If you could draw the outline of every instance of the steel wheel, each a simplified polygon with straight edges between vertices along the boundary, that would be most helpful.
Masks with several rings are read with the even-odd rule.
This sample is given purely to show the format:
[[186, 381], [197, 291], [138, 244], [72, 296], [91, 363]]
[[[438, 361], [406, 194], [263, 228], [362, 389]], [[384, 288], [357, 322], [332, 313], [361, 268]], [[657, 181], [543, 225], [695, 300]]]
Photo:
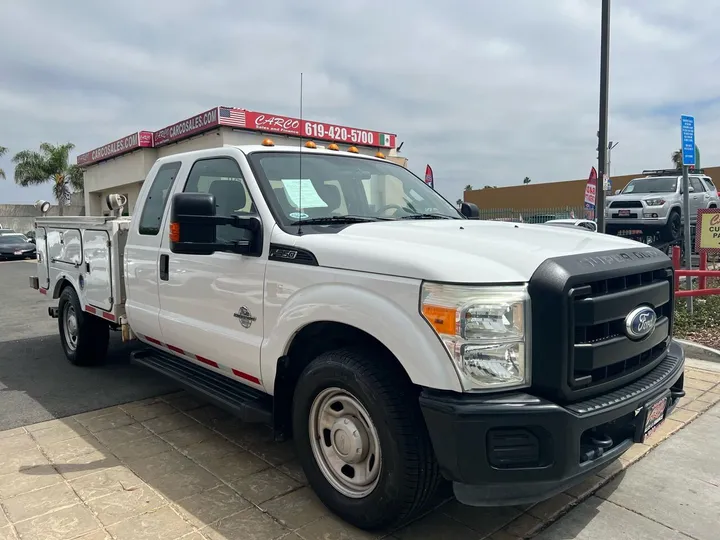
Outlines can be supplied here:
[[77, 347], [79, 331], [78, 318], [74, 308], [69, 302], [65, 307], [63, 314], [64, 323], [63, 327], [65, 340], [69, 348], [74, 351]]
[[371, 493], [378, 484], [382, 462], [381, 449], [378, 434], [368, 412], [358, 399], [348, 392], [339, 388], [327, 388], [318, 394], [313, 401], [309, 417], [309, 434], [312, 451], [318, 466], [325, 477], [337, 491], [348, 497], [357, 499], [365, 497]]

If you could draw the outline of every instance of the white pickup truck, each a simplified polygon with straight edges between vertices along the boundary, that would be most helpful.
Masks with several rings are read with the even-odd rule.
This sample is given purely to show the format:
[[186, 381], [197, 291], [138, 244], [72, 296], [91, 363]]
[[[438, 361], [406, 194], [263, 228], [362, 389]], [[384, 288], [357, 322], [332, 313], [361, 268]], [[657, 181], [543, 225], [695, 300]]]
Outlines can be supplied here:
[[564, 490], [607, 465], [658, 426], [683, 395], [684, 352], [672, 338], [674, 293], [672, 262], [660, 251], [631, 241], [579, 229], [476, 220], [478, 207], [465, 203], [459, 211], [411, 172], [384, 159], [335, 150], [276, 146], [269, 139], [261, 146], [227, 146], [159, 158], [144, 182], [132, 217], [37, 218], [38, 275], [30, 279], [30, 286], [58, 302], [48, 312], [58, 319], [62, 346], [73, 365], [92, 365], [104, 361], [110, 329], [144, 344], [132, 361], [161, 373], [248, 421], [272, 424], [278, 439], [293, 438], [308, 481], [326, 506], [349, 522], [369, 530], [405, 523], [421, 512], [443, 478], [452, 482], [458, 501], [473, 506], [515, 505], [540, 501]]

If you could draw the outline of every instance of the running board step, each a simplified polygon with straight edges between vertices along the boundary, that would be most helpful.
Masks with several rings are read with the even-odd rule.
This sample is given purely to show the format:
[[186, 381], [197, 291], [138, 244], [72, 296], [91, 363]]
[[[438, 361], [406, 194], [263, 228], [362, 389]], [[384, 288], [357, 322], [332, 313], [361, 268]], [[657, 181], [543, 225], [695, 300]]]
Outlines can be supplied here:
[[153, 349], [144, 349], [131, 353], [131, 362], [149, 368], [172, 379], [187, 390], [226, 410], [247, 422], [272, 424], [273, 418], [273, 400], [271, 396], [181, 358]]

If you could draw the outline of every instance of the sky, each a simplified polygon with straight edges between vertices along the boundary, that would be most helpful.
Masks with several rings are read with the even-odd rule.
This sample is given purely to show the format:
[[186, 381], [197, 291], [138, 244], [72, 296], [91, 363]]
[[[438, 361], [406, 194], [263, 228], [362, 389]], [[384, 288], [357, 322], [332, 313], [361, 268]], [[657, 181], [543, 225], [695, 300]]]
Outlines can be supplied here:
[[[596, 161], [599, 92], [600, 0], [475, 0], [409, 0], [349, 2], [279, 0], [253, 3], [235, 0], [125, 0], [121, 2], [27, 0], [3, 3], [0, 25], [0, 146], [10, 147], [0, 163], [8, 178], [0, 181], [0, 203], [30, 202], [51, 197], [49, 187], [21, 188], [14, 184], [11, 157], [16, 151], [37, 147], [42, 142], [76, 144], [76, 155], [139, 130], [153, 131], [220, 104], [289, 116], [299, 116], [299, 73], [304, 72], [303, 112], [305, 118], [397, 134], [410, 169], [422, 178], [426, 163], [434, 168], [436, 188], [453, 202], [466, 185], [518, 185], [528, 175], [534, 183], [585, 178]], [[612, 7], [609, 139], [620, 142], [612, 153], [611, 174], [618, 175], [671, 166], [670, 154], [680, 146], [680, 113], [695, 115], [697, 140], [704, 166], [720, 165], [720, 39], [717, 34], [720, 2], [709, 0], [615, 0]]]

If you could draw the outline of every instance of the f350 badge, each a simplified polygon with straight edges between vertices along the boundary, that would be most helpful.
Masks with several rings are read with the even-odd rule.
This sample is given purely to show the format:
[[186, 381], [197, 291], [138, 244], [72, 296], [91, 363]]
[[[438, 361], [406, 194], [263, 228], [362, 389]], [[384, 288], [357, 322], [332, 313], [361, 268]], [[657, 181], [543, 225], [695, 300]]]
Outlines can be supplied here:
[[234, 317], [240, 320], [241, 325], [245, 328], [249, 328], [256, 319], [247, 308], [246, 306], [241, 306], [237, 312], [233, 314]]

